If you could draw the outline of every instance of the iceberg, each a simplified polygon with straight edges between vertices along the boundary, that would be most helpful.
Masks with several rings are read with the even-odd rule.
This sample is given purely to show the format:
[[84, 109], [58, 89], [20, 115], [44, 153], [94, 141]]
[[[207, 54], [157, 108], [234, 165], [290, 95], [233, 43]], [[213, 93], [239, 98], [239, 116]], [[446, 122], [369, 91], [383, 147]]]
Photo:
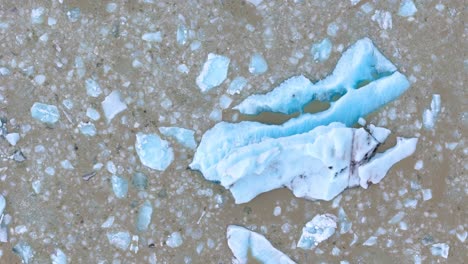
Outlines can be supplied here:
[[154, 134], [149, 134], [137, 133], [136, 137], [135, 148], [138, 156], [142, 164], [148, 167], [156, 170], [163, 171], [171, 164], [174, 158], [174, 154], [172, 149], [167, 141], [161, 139], [158, 135]]
[[199, 75], [196, 79], [196, 83], [199, 88], [202, 92], [206, 92], [210, 90], [215, 87], [219, 86], [227, 77], [228, 70], [230, 62], [230, 58], [220, 55], [209, 53], [207, 60], [204, 64], [202, 70]]
[[142, 35], [142, 40], [149, 42], [162, 42], [162, 34], [159, 30], [158, 32], [152, 32], [146, 33]]
[[152, 205], [149, 201], [145, 201], [138, 211], [137, 224], [136, 223], [137, 229], [137, 230], [141, 232], [147, 230], [150, 223], [151, 223], [151, 219], [153, 211]]
[[165, 136], [174, 138], [176, 140], [182, 145], [186, 147], [191, 149], [195, 149], [197, 145], [195, 141], [194, 136], [195, 132], [192, 130], [183, 128], [175, 127], [160, 127], [159, 130], [160, 133]]
[[50, 105], [37, 102], [32, 105], [30, 112], [33, 118], [41, 122], [46, 124], [51, 125], [55, 124], [59, 119], [60, 118], [60, 114], [57, 107], [54, 105]]
[[291, 264], [296, 263], [279, 250], [273, 247], [271, 243], [263, 236], [243, 227], [234, 225], [230, 225], [227, 229], [227, 243], [234, 256], [233, 263], [240, 264], [245, 264], [249, 262], [249, 257], [253, 258], [261, 263], [278, 264]]
[[110, 123], [113, 118], [118, 114], [126, 109], [127, 109], [127, 105], [123, 102], [122, 103], [121, 95], [119, 91], [113, 91], [102, 101], [101, 105], [103, 109], [104, 114], [107, 120], [107, 123]]
[[316, 247], [320, 243], [326, 240], [334, 234], [337, 227], [337, 217], [331, 214], [324, 214], [322, 215], [317, 215], [310, 221], [306, 224], [302, 231], [301, 236], [297, 244], [297, 247], [305, 249], [312, 249]]
[[14, 246], [12, 250], [16, 254], [22, 259], [22, 263], [27, 264], [31, 261], [34, 255], [34, 252], [30, 245], [28, 243], [21, 241], [19, 243]]

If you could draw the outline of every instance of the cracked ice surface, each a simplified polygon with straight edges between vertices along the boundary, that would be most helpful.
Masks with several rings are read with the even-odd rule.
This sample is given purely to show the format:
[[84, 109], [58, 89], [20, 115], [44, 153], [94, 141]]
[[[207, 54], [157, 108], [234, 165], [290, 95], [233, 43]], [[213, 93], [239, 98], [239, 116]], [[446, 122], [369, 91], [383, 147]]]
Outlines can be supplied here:
[[336, 216], [329, 214], [324, 214], [322, 215], [317, 215], [310, 221], [306, 224], [302, 231], [301, 236], [296, 246], [305, 249], [312, 249], [316, 247], [320, 243], [326, 240], [334, 234], [337, 227], [337, 220]]
[[296, 263], [279, 250], [273, 247], [271, 243], [263, 236], [240, 226], [230, 225], [227, 229], [227, 243], [234, 256], [233, 263], [240, 264], [248, 263], [249, 259], [248, 258], [249, 254], [261, 263], [268, 263], [289, 264]]

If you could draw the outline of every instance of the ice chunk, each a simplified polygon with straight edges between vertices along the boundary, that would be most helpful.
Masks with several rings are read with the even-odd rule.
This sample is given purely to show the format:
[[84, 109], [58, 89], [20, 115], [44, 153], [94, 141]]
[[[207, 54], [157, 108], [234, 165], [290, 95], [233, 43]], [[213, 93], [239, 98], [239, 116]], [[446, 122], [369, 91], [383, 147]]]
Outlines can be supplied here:
[[259, 75], [264, 73], [268, 70], [268, 66], [266, 61], [263, 56], [259, 53], [256, 53], [252, 55], [249, 65], [249, 72], [255, 75]]
[[139, 208], [137, 222], [136, 227], [137, 225], [137, 230], [141, 232], [147, 230], [150, 223], [151, 223], [151, 219], [153, 211], [152, 205], [149, 201], [145, 201], [141, 207]]
[[158, 135], [154, 134], [149, 134], [137, 133], [136, 138], [135, 148], [138, 155], [142, 164], [148, 167], [156, 170], [163, 171], [170, 165], [174, 158], [173, 150], [172, 149], [167, 141], [161, 139]]
[[187, 42], [188, 35], [188, 31], [186, 27], [182, 24], [178, 26], [176, 34], [176, 39], [178, 44], [181, 45], [185, 45]]
[[102, 92], [102, 90], [100, 86], [96, 80], [92, 79], [86, 79], [85, 84], [87, 95], [93, 97], [98, 97]]
[[103, 111], [108, 123], [110, 123], [113, 118], [118, 114], [128, 108], [127, 107], [126, 104], [122, 101], [120, 92], [118, 91], [114, 91], [109, 94], [101, 104], [103, 109]]
[[448, 258], [450, 246], [445, 243], [436, 243], [438, 244], [433, 244], [431, 247], [431, 251], [432, 255], [436, 256], [440, 256], [446, 259]]
[[37, 75], [34, 77], [34, 81], [37, 85], [41, 85], [44, 84], [46, 80], [46, 76], [44, 75]]
[[260, 263], [266, 263], [291, 264], [296, 263], [283, 253], [277, 249], [263, 236], [240, 226], [230, 225], [227, 229], [227, 243], [234, 256], [233, 263], [240, 264], [245, 264], [249, 262], [249, 256], [250, 256]]
[[71, 110], [72, 109], [74, 105], [73, 101], [69, 99], [66, 99], [62, 101], [62, 104], [69, 110]]
[[186, 147], [191, 149], [195, 149], [197, 145], [194, 138], [194, 134], [195, 134], [193, 130], [183, 128], [175, 127], [161, 127], [160, 126], [159, 131], [162, 135], [176, 139], [180, 144]]
[[384, 30], [393, 28], [392, 27], [392, 17], [390, 12], [381, 10], [376, 10], [374, 14], [371, 18], [373, 21], [377, 22], [380, 28]]
[[[317, 116], [321, 119], [329, 118], [333, 121], [341, 121], [351, 125], [364, 116], [398, 97], [409, 88], [409, 82], [402, 74], [398, 72], [395, 66], [382, 55], [367, 37], [358, 41], [345, 51], [339, 60], [332, 74], [326, 78], [314, 84], [303, 76], [297, 76], [290, 78], [268, 93], [263, 95], [251, 95], [236, 107], [241, 113], [252, 115], [267, 111], [289, 114], [302, 110], [305, 105], [314, 100], [325, 101], [331, 101], [335, 95], [343, 95], [337, 102], [331, 102], [331, 107]], [[362, 104], [362, 98], [374, 98], [369, 100]], [[331, 122], [324, 122], [320, 124], [326, 124]], [[353, 105], [352, 109], [348, 105]]]
[[114, 193], [117, 198], [121, 199], [126, 197], [128, 190], [128, 180], [120, 176], [114, 175], [113, 174], [111, 178], [112, 188]]
[[31, 108], [31, 114], [33, 118], [41, 122], [46, 124], [51, 125], [55, 124], [59, 119], [60, 118], [60, 114], [57, 107], [54, 105], [50, 105], [37, 102], [36, 101]]
[[160, 31], [156, 32], [154, 32], [146, 33], [142, 35], [142, 40], [149, 42], [162, 42], [162, 35]]
[[339, 29], [339, 27], [336, 23], [332, 23], [328, 25], [327, 30], [327, 34], [330, 36], [334, 36], [332, 37], [336, 36]]
[[223, 109], [227, 109], [231, 104], [233, 100], [228, 96], [226, 95], [222, 95], [220, 98], [219, 102], [219, 106]]
[[435, 122], [436, 122], [441, 109], [441, 98], [439, 94], [433, 94], [431, 104], [431, 109], [425, 109], [423, 113], [423, 124], [425, 128], [429, 130], [434, 128], [435, 126]]
[[398, 15], [404, 17], [409, 17], [414, 15], [417, 11], [417, 9], [413, 1], [411, 0], [402, 0], [399, 7]]
[[52, 264], [67, 264], [67, 257], [63, 251], [59, 249], [56, 249], [55, 254], [52, 254], [51, 257]]
[[329, 214], [324, 214], [322, 215], [316, 215], [312, 220], [308, 222], [302, 230], [302, 234], [296, 246], [305, 249], [312, 249], [316, 247], [320, 243], [326, 240], [334, 234], [337, 227], [337, 219], [335, 215]]
[[311, 54], [313, 57], [314, 61], [319, 62], [320, 62], [324, 61], [328, 59], [331, 53], [332, 49], [332, 43], [327, 37], [320, 42], [312, 45], [311, 50]]
[[109, 228], [113, 225], [115, 218], [114, 216], [111, 216], [107, 218], [105, 222], [101, 225], [101, 228]]
[[140, 172], [136, 172], [133, 176], [132, 181], [133, 186], [137, 189], [139, 190], [143, 190], [147, 189], [147, 180], [148, 182], [146, 175]]
[[202, 69], [199, 75], [196, 80], [196, 84], [202, 92], [206, 92], [210, 90], [215, 87], [219, 86], [227, 77], [228, 70], [230, 62], [230, 58], [220, 55], [209, 53], [207, 60], [204, 64]]
[[32, 185], [32, 188], [35, 193], [38, 194], [41, 192], [42, 183], [41, 180], [37, 180], [33, 181], [31, 185]]
[[3, 213], [6, 206], [6, 201], [3, 195], [0, 194], [0, 218]]
[[246, 79], [243, 77], [240, 76], [233, 79], [230, 84], [227, 91], [230, 95], [239, 94], [247, 84], [247, 79]]
[[351, 230], [352, 224], [351, 220], [350, 222], [343, 208], [341, 207], [340, 206], [338, 214], [340, 225], [340, 234], [344, 234]]
[[255, 6], [261, 5], [260, 4], [264, 1], [262, 0], [248, 0], [246, 1], [254, 5]]
[[432, 199], [432, 190], [430, 189], [423, 189], [422, 191], [423, 201], [426, 201]]
[[122, 232], [108, 233], [107, 232], [107, 237], [110, 244], [122, 250], [125, 250], [129, 247], [131, 238], [130, 234], [128, 232], [120, 231]]
[[28, 243], [21, 241], [13, 247], [13, 252], [19, 256], [22, 260], [22, 263], [27, 264], [31, 261], [34, 255], [34, 252], [30, 245]]
[[37, 7], [39, 8], [32, 9], [31, 14], [31, 20], [32, 24], [41, 24], [43, 23], [45, 18], [45, 8], [43, 7]]
[[79, 129], [82, 134], [88, 136], [95, 136], [96, 134], [96, 129], [94, 125], [95, 124], [90, 123], [80, 122], [80, 124], [78, 126]]
[[73, 7], [75, 8], [71, 8], [68, 12], [67, 10], [67, 16], [70, 22], [76, 22], [80, 19], [81, 15], [81, 10], [77, 7]]
[[20, 138], [20, 137], [19, 133], [10, 133], [6, 135], [5, 138], [9, 143], [10, 145], [15, 146], [19, 140]]
[[96, 121], [100, 119], [100, 115], [98, 111], [96, 109], [89, 107], [88, 107], [86, 112], [86, 116], [95, 121]]
[[166, 245], [172, 248], [176, 248], [182, 245], [183, 241], [181, 234], [178, 232], [173, 232], [166, 241]]

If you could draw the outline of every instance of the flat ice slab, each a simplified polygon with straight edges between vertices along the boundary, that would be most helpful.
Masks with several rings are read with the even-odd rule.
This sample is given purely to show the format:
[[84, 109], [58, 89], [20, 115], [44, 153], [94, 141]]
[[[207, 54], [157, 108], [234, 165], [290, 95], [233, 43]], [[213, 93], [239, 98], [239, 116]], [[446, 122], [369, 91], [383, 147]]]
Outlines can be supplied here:
[[156, 170], [163, 171], [171, 164], [174, 158], [173, 150], [172, 149], [167, 141], [161, 139], [158, 135], [154, 134], [149, 134], [137, 133], [136, 138], [135, 148], [138, 155], [142, 164], [148, 167]]
[[54, 105], [50, 105], [37, 102], [36, 101], [31, 108], [31, 116], [35, 119], [41, 122], [46, 124], [51, 125], [55, 124], [60, 118], [60, 114], [57, 107]]
[[202, 70], [199, 75], [196, 79], [196, 83], [199, 88], [202, 92], [206, 92], [210, 90], [215, 87], [219, 86], [227, 77], [228, 70], [230, 62], [230, 58], [220, 55], [209, 53], [207, 60], [204, 64]]
[[249, 256], [261, 263], [270, 264], [289, 264], [296, 263], [279, 250], [273, 247], [271, 243], [263, 236], [259, 234], [240, 226], [230, 225], [227, 229], [227, 243], [234, 256], [233, 263], [238, 264], [246, 264], [249, 260]]
[[329, 214], [325, 214], [321, 215], [317, 215], [310, 221], [306, 224], [302, 231], [301, 236], [297, 244], [297, 247], [305, 249], [312, 249], [316, 247], [320, 243], [326, 240], [334, 234], [337, 227], [337, 217], [333, 215]]

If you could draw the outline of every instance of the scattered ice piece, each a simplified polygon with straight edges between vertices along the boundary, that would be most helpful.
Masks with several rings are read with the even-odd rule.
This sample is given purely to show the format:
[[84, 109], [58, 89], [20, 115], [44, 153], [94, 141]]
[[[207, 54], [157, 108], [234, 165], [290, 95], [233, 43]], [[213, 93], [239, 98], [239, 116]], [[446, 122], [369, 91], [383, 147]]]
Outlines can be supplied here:
[[17, 150], [13, 153], [14, 154], [10, 156], [10, 159], [12, 159], [16, 161], [17, 162], [22, 162], [26, 160], [26, 158], [22, 152], [21, 150]]
[[322, 215], [316, 215], [312, 220], [308, 222], [302, 230], [302, 234], [296, 246], [305, 249], [313, 249], [320, 243], [326, 240], [334, 234], [337, 227], [337, 219], [335, 215], [329, 214], [324, 214]]
[[189, 72], [189, 68], [184, 64], [180, 64], [179, 66], [178, 64], [177, 70], [182, 73], [188, 74]]
[[340, 206], [338, 213], [338, 217], [340, 225], [340, 234], [344, 234], [350, 231], [352, 227], [352, 222], [350, 221], [349, 220], [343, 208], [341, 207]]
[[364, 118], [360, 117], [358, 120], [358, 124], [362, 126], [365, 126], [366, 124], [366, 120]]
[[112, 174], [116, 174], [117, 172], [117, 168], [114, 163], [113, 161], [108, 161], [106, 164], [106, 168], [108, 172]]
[[147, 189], [148, 181], [146, 175], [140, 172], [136, 172], [133, 176], [132, 180], [132, 184], [135, 188], [139, 190], [143, 190]]
[[106, 6], [106, 11], [109, 13], [114, 13], [117, 9], [118, 5], [115, 3], [111, 3], [113, 2], [109, 3]]
[[294, 263], [290, 258], [280, 251], [272, 246], [272, 244], [263, 236], [240, 226], [229, 225], [227, 229], [227, 243], [234, 256], [233, 263], [240, 264], [246, 264], [249, 260], [249, 256], [253, 257], [256, 260], [261, 263], [293, 264]]
[[57, 248], [55, 251], [55, 254], [52, 254], [51, 257], [52, 264], [67, 264], [67, 257], [64, 252]]
[[415, 163], [414, 168], [414, 169], [419, 171], [420, 170], [424, 167], [424, 162], [421, 160], [419, 160]]
[[110, 244], [122, 250], [126, 250], [129, 247], [131, 238], [129, 233], [121, 231], [122, 232], [108, 233], [107, 232], [107, 237]]
[[413, 1], [411, 0], [402, 0], [399, 7], [398, 15], [404, 17], [409, 17], [414, 15], [417, 11], [417, 9]]
[[39, 8], [32, 9], [31, 14], [31, 20], [32, 24], [41, 24], [44, 22], [45, 18], [44, 19], [45, 13], [45, 8], [43, 7], [37, 7]]
[[0, 76], [7, 76], [11, 74], [11, 72], [8, 68], [4, 67], [0, 67]]
[[82, 57], [77, 56], [75, 59], [75, 66], [77, 70], [77, 75], [79, 78], [83, 78], [86, 72], [86, 67]]
[[239, 76], [239, 77], [234, 78], [231, 82], [227, 90], [227, 91], [230, 95], [239, 94], [247, 84], [247, 79], [243, 77]]
[[190, 45], [191, 52], [192, 51], [198, 50], [201, 46], [201, 42], [199, 41], [193, 41]]
[[34, 82], [38, 85], [42, 85], [44, 84], [46, 80], [46, 76], [44, 75], [36, 75], [34, 78]]
[[128, 190], [128, 180], [120, 176], [114, 175], [113, 174], [111, 178], [112, 188], [114, 193], [117, 198], [121, 199], [126, 197]]
[[22, 263], [27, 264], [31, 261], [34, 255], [34, 252], [30, 245], [28, 243], [21, 241], [19, 243], [14, 246], [12, 250], [16, 254], [22, 259]]
[[56, 19], [52, 17], [48, 17], [48, 25], [51, 26], [56, 25], [57, 21]]
[[258, 75], [265, 73], [268, 69], [268, 66], [266, 61], [263, 56], [259, 53], [256, 53], [252, 55], [249, 65], [249, 71], [251, 74]]
[[88, 136], [95, 136], [96, 134], [96, 129], [94, 125], [95, 124], [84, 122], [80, 122], [80, 124], [78, 126], [79, 129], [82, 134]]
[[69, 170], [73, 170], [74, 168], [70, 161], [68, 160], [64, 160], [60, 162], [60, 163], [62, 167], [63, 168]]
[[438, 244], [433, 244], [431, 247], [431, 251], [432, 255], [442, 257], [446, 259], [448, 258], [450, 246], [445, 243], [436, 243]]
[[327, 29], [327, 33], [328, 35], [333, 37], [336, 36], [339, 29], [339, 27], [336, 23], [332, 23], [328, 25]]
[[0, 194], [0, 218], [2, 214], [3, 215], [4, 210], [6, 206], [6, 201], [3, 195]]
[[439, 94], [433, 94], [431, 104], [431, 109], [425, 109], [423, 113], [423, 124], [425, 128], [429, 130], [434, 128], [441, 108], [441, 98]]
[[36, 101], [31, 108], [31, 114], [33, 118], [41, 122], [46, 124], [51, 125], [55, 124], [59, 119], [60, 118], [60, 114], [57, 107], [54, 105], [50, 105], [37, 102]]
[[462, 231], [464, 232], [458, 233], [456, 235], [457, 237], [463, 244], [468, 236], [468, 232], [466, 231]]
[[372, 246], [376, 244], [377, 243], [377, 239], [379, 239], [375, 236], [372, 236], [368, 238], [363, 244], [365, 246]]
[[394, 224], [398, 223], [404, 218], [405, 214], [405, 213], [401, 211], [399, 212], [391, 218], [388, 222], [390, 224]]
[[87, 95], [93, 97], [97, 97], [102, 94], [102, 90], [100, 86], [96, 80], [92, 79], [86, 79], [85, 84]]
[[225, 95], [223, 95], [220, 97], [219, 104], [222, 109], [227, 109], [231, 104], [233, 100], [229, 97]]
[[445, 8], [446, 7], [442, 4], [440, 3], [436, 5], [435, 8], [437, 10], [440, 12], [442, 12]]
[[173, 232], [166, 241], [166, 245], [172, 248], [176, 248], [182, 245], [183, 241], [181, 234], [178, 232]]
[[248, 0], [246, 1], [254, 5], [255, 6], [261, 5], [260, 4], [264, 1], [262, 0]]
[[332, 43], [327, 37], [320, 42], [312, 45], [311, 50], [311, 54], [313, 57], [314, 61], [319, 62], [320, 62], [324, 61], [328, 59], [331, 53], [332, 49]]
[[281, 215], [281, 211], [282, 211], [280, 206], [276, 206], [274, 209], [273, 214], [274, 216], [278, 216]]
[[136, 138], [135, 148], [140, 160], [142, 164], [148, 167], [156, 170], [163, 171], [171, 164], [174, 158], [174, 154], [172, 149], [167, 141], [161, 139], [158, 135], [154, 134], [149, 134], [137, 133]]
[[187, 42], [188, 35], [188, 31], [186, 27], [182, 24], [178, 26], [176, 34], [176, 39], [178, 44], [181, 45], [185, 45]]
[[353, 5], [353, 6], [358, 4], [361, 0], [350, 0], [352, 5]]
[[105, 222], [101, 225], [101, 228], [109, 228], [113, 225], [115, 218], [114, 216], [111, 216], [107, 218]]
[[122, 101], [120, 92], [118, 91], [114, 91], [109, 94], [101, 104], [103, 109], [103, 111], [108, 123], [110, 123], [113, 118], [118, 114], [126, 109], [127, 109], [127, 105]]
[[66, 99], [62, 101], [62, 104], [69, 110], [71, 110], [73, 107], [74, 106], [73, 101], [70, 100], [70, 99]]
[[180, 144], [186, 147], [191, 149], [195, 149], [197, 145], [197, 144], [194, 137], [195, 132], [192, 130], [183, 128], [175, 127], [161, 127], [160, 126], [159, 131], [162, 135], [176, 139]]
[[393, 28], [392, 27], [392, 17], [390, 12], [381, 10], [376, 10], [374, 14], [371, 18], [373, 21], [377, 22], [380, 28], [384, 30]]
[[160, 31], [156, 32], [154, 32], [146, 33], [142, 35], [142, 40], [150, 42], [162, 42], [162, 35]]
[[214, 108], [211, 113], [210, 111], [209, 118], [210, 119], [214, 121], [221, 121], [222, 119], [222, 112], [219, 108], [215, 108]]
[[147, 199], [139, 209], [138, 212], [137, 225], [136, 223], [137, 229], [137, 230], [141, 232], [147, 230], [150, 223], [151, 223], [151, 219], [153, 211], [153, 209], [151, 204]]
[[5, 138], [9, 143], [10, 145], [15, 146], [19, 140], [20, 138], [20, 137], [19, 133], [10, 133], [6, 135]]
[[432, 193], [431, 189], [422, 189], [423, 202], [424, 201], [426, 201], [432, 199]]
[[80, 19], [81, 15], [81, 11], [80, 10], [78, 7], [73, 7], [75, 8], [71, 8], [68, 12], [67, 10], [67, 16], [70, 22], [76, 22]]
[[202, 92], [206, 92], [210, 90], [215, 87], [219, 86], [227, 77], [230, 60], [229, 58], [221, 55], [210, 53], [208, 56], [207, 60], [204, 64], [202, 69], [199, 75], [196, 80], [196, 84]]
[[41, 191], [41, 189], [42, 185], [41, 180], [36, 180], [32, 182], [32, 188], [35, 193], [35, 194], [39, 194]]
[[96, 109], [89, 107], [88, 107], [86, 111], [86, 116], [88, 117], [94, 121], [96, 121], [100, 119], [100, 115], [98, 111]]

